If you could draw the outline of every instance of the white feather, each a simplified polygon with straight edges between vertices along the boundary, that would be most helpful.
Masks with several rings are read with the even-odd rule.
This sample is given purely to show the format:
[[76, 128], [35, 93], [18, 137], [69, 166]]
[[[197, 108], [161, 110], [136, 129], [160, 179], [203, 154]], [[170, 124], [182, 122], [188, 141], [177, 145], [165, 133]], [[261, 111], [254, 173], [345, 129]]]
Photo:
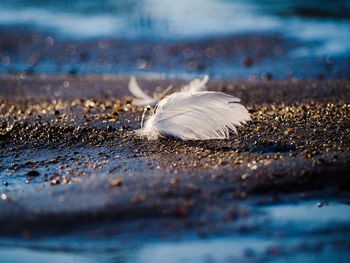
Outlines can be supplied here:
[[130, 78], [129, 85], [129, 90], [136, 98], [132, 100], [132, 104], [136, 105], [137, 106], [141, 106], [151, 104], [153, 104], [157, 102], [157, 98], [153, 97], [153, 98], [149, 96], [145, 93], [141, 89], [136, 81], [135, 75]]
[[[155, 104], [162, 98], [171, 90], [172, 86], [170, 86], [166, 89], [158, 94], [156, 92], [152, 97], [146, 94], [139, 86], [134, 75], [130, 78], [129, 85], [129, 90], [136, 98], [132, 100], [132, 104], [136, 106], [154, 105]], [[209, 79], [209, 75], [205, 75], [203, 79], [196, 79], [192, 80], [189, 84], [186, 85], [181, 88], [181, 91], [192, 92], [200, 91], [202, 90], [206, 90], [206, 86], [205, 86]]]
[[190, 92], [194, 92], [204, 90], [206, 90], [206, 86], [205, 86], [209, 79], [209, 76], [207, 75], [206, 74], [202, 80], [198, 79], [196, 79], [192, 80], [189, 84], [184, 86], [181, 90], [182, 91]]
[[236, 132], [236, 127], [250, 120], [250, 116], [246, 108], [239, 103], [240, 99], [234, 97], [220, 92], [204, 91], [196, 91], [192, 92], [188, 90], [174, 93], [166, 97], [157, 104], [156, 110], [140, 129], [135, 132], [142, 137], [146, 137], [150, 140], [154, 140], [161, 136], [169, 136], [184, 140], [197, 140], [220, 139], [227, 139], [231, 130]]

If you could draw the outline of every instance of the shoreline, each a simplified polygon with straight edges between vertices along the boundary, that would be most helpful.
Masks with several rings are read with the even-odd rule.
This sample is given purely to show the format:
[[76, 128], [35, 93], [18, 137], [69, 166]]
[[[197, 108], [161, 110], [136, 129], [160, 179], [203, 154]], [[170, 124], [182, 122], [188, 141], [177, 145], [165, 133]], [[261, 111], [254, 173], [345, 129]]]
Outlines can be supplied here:
[[14, 74], [24, 72], [35, 75], [43, 73], [76, 75], [85, 74], [135, 74], [139, 75], [156, 74], [177, 77], [185, 76], [192, 77], [208, 74], [217, 78], [268, 79], [289, 79], [293, 78], [304, 79], [336, 79], [340, 80], [349, 79], [350, 65], [348, 56], [344, 53], [331, 55], [315, 53], [315, 49], [322, 44], [318, 42], [297, 39], [278, 32], [246, 32], [222, 36], [218, 35], [206, 38], [177, 40], [141, 39], [128, 40], [110, 37], [102, 38], [72, 39], [61, 37], [53, 33], [30, 27], [12, 26], [0, 27], [0, 74]]

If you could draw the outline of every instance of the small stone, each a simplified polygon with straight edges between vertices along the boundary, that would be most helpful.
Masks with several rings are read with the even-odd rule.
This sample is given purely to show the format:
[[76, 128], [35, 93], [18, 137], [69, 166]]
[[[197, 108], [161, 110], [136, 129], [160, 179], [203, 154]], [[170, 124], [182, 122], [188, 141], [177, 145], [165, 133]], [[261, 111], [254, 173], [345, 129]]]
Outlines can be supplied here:
[[56, 179], [54, 179], [50, 181], [51, 186], [52, 185], [56, 185], [60, 183], [60, 181]]
[[250, 174], [247, 173], [243, 174], [241, 178], [243, 179], [241, 180], [245, 180], [249, 175]]
[[179, 178], [172, 178], [171, 180], [171, 184], [175, 184], [179, 183]]
[[41, 174], [37, 171], [33, 170], [31, 171], [30, 171], [25, 175], [33, 177], [38, 176]]
[[119, 104], [115, 104], [113, 108], [115, 112], [116, 110], [116, 112], [119, 111], [120, 111], [121, 107]]
[[116, 180], [111, 181], [110, 186], [113, 187], [121, 186], [122, 185], [122, 181], [119, 177], [118, 179], [114, 179]]

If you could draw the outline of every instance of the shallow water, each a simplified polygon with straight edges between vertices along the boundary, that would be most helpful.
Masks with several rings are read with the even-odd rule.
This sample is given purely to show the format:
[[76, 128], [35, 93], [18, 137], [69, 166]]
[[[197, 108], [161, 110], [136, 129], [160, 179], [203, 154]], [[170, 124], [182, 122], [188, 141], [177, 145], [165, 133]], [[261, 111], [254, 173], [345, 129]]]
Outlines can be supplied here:
[[281, 1], [231, 0], [181, 0], [174, 2], [170, 0], [116, 1], [109, 0], [103, 1], [29, 1], [14, 0], [0, 2], [0, 74], [11, 74], [19, 72], [38, 73], [66, 73], [71, 74], [84, 73], [137, 75], [152, 75], [187, 78], [205, 74], [219, 78], [266, 78], [266, 73], [274, 78], [339, 79], [349, 78], [350, 32], [350, 9], [348, 1], [297, 1], [285, 0]]
[[288, 37], [295, 37], [301, 40], [314, 41], [322, 43], [317, 47], [305, 47], [295, 53], [299, 56], [314, 55], [348, 55], [350, 51], [348, 43], [350, 39], [350, 6], [348, 1], [295, 1], [287, 0], [281, 1], [207, 0], [181, 0], [174, 2], [169, 0], [117, 1], [84, 1], [80, 0], [70, 1], [29, 1], [13, 0], [0, 2], [0, 25], [28, 25], [58, 33], [67, 38], [85, 38], [104, 37], [142, 39], [164, 39], [171, 40], [215, 37], [243, 33], [279, 32]]
[[67, 236], [42, 238], [36, 241], [34, 248], [29, 240], [1, 238], [0, 257], [3, 263], [24, 262], [36, 262], [50, 259], [50, 262], [126, 262], [130, 263], [155, 262], [242, 262], [301, 262], [349, 262], [350, 258], [349, 248], [350, 244], [349, 232], [350, 212], [350, 206], [342, 203], [334, 202], [325, 203], [317, 200], [293, 204], [283, 204], [258, 207], [259, 216], [257, 221], [265, 222], [265, 226], [261, 229], [250, 233], [240, 233], [204, 238], [199, 238], [191, 233], [184, 233], [183, 238], [165, 241], [161, 239], [148, 239], [147, 235], [124, 242], [116, 236], [112, 236], [99, 239], [78, 237], [73, 235]]

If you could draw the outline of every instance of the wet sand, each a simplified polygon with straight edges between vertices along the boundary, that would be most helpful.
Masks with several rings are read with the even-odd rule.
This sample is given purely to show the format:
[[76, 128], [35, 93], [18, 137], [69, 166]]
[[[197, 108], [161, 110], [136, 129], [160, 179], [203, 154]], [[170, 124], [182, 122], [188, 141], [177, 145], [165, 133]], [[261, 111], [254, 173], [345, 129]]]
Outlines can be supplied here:
[[[350, 143], [350, 81], [259, 80], [251, 81], [225, 80], [210, 79], [208, 86], [210, 90], [218, 90], [239, 97], [249, 110], [252, 120], [238, 129], [238, 134], [233, 134], [229, 140], [196, 141], [183, 142], [168, 138], [152, 141], [136, 137], [132, 132], [139, 127], [142, 109], [130, 105], [131, 97], [127, 89], [128, 77], [109, 75], [84, 75], [75, 77], [64, 75], [39, 75], [31, 76], [20, 74], [0, 77], [0, 178], [1, 182], [0, 189], [0, 233], [2, 237], [22, 237], [28, 240], [66, 233], [88, 234], [93, 237], [113, 236], [120, 240], [156, 237], [166, 239], [183, 238], [190, 232], [201, 238], [212, 236], [251, 234], [273, 232], [273, 227], [261, 219], [258, 208], [273, 204], [286, 204], [322, 200], [349, 204], [350, 198], [349, 155]], [[166, 87], [170, 84], [179, 89], [186, 81], [179, 79], [172, 80], [147, 77], [139, 80], [140, 85], [152, 94], [157, 86]], [[343, 240], [342, 247], [348, 255], [350, 241], [346, 238], [350, 230], [350, 224], [335, 224], [330, 231], [332, 241]], [[292, 229], [283, 228], [277, 231], [295, 235]], [[300, 243], [305, 238], [299, 235]]]
[[179, 39], [175, 40], [146, 38], [134, 39], [121, 39], [111, 37], [86, 39], [75, 39], [65, 38], [59, 35], [27, 26], [1, 26], [0, 31], [0, 73], [13, 74], [24, 72], [31, 74], [39, 74], [43, 72], [55, 74], [67, 74], [71, 75], [96, 73], [101, 74], [109, 73], [126, 75], [130, 74], [184, 77], [188, 78], [202, 74], [209, 74], [213, 77], [222, 78], [253, 79], [290, 79], [294, 78], [303, 79], [349, 79], [350, 65], [349, 56], [342, 54], [324, 55], [313, 51], [323, 45], [316, 41], [303, 41], [275, 32], [260, 33], [252, 32], [243, 33], [226, 36], [214, 36], [209, 38]]

